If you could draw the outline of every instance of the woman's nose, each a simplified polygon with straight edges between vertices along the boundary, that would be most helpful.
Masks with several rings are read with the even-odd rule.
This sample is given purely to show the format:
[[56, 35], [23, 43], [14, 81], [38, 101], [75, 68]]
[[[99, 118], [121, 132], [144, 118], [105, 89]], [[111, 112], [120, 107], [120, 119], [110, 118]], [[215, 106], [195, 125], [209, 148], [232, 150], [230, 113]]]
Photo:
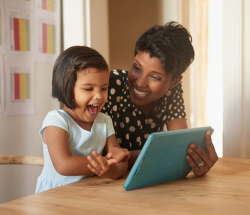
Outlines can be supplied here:
[[137, 87], [147, 87], [147, 78], [143, 76], [142, 76], [138, 77], [138, 79], [136, 81]]

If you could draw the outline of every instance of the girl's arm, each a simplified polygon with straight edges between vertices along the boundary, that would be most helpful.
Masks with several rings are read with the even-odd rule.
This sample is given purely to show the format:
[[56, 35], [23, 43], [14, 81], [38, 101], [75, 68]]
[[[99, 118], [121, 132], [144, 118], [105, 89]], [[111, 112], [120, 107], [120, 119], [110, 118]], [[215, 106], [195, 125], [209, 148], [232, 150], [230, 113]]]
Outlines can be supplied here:
[[122, 161], [116, 164], [114, 159], [110, 159], [108, 160], [104, 157], [103, 157], [95, 151], [94, 151], [91, 153], [95, 156], [94, 157], [88, 156], [88, 158], [91, 164], [88, 164], [88, 168], [94, 173], [99, 176], [102, 177], [108, 178], [115, 179], [122, 177], [126, 172], [128, 167], [128, 162], [126, 161]]
[[71, 155], [71, 151], [69, 145], [69, 137], [68, 132], [61, 128], [54, 126], [49, 126], [44, 129], [43, 136], [43, 142], [47, 145], [50, 156], [54, 167], [59, 174], [67, 176], [83, 175], [87, 175], [92, 173], [87, 166], [89, 163], [87, 157], [76, 155]]
[[[94, 157], [88, 156], [88, 158], [91, 163], [88, 167], [91, 171], [100, 176], [114, 179], [119, 178], [125, 174], [128, 168], [128, 160], [130, 156], [129, 150], [120, 148], [120, 147], [116, 139], [115, 135], [110, 135], [106, 140], [106, 144], [104, 150], [106, 154], [106, 158], [103, 157], [94, 151], [93, 153]], [[110, 168], [107, 170], [108, 166]]]
[[114, 135], [109, 136], [106, 141], [105, 149], [104, 150], [107, 155], [106, 157], [109, 159], [111, 158], [109, 155], [109, 153], [112, 153], [112, 158], [113, 158], [116, 159], [118, 163], [123, 160], [127, 161], [130, 157], [130, 152], [127, 150], [129, 149], [121, 148], [116, 139], [115, 135], [113, 134]]
[[103, 157], [94, 151], [93, 153], [94, 157], [88, 156], [87, 157], [78, 155], [72, 155], [71, 152], [68, 139], [69, 139], [68, 133], [65, 130], [55, 126], [49, 126], [44, 129], [43, 136], [43, 142], [47, 145], [50, 156], [55, 169], [59, 174], [67, 176], [83, 175], [87, 175], [93, 173], [93, 172], [100, 176], [109, 178], [114, 179], [120, 177], [126, 173], [127, 169], [127, 161], [123, 161], [117, 164], [115, 159], [109, 159], [109, 160], [105, 157]]

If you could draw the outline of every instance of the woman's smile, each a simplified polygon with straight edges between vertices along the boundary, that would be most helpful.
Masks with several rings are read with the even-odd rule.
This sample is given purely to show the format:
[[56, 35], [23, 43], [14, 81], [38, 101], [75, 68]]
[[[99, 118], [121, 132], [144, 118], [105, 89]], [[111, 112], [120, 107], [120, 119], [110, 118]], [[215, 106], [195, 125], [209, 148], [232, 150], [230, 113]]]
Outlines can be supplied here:
[[145, 97], [150, 95], [151, 94], [147, 92], [143, 92], [138, 90], [134, 87], [134, 92], [137, 96], [141, 97]]
[[152, 108], [153, 102], [157, 100], [163, 96], [171, 86], [171, 79], [172, 75], [167, 74], [162, 66], [161, 61], [155, 57], [151, 57], [148, 52], [139, 52], [135, 57], [133, 64], [128, 74], [128, 81], [130, 92], [130, 97], [131, 101], [141, 108], [143, 111], [144, 105], [147, 108], [145, 109]]

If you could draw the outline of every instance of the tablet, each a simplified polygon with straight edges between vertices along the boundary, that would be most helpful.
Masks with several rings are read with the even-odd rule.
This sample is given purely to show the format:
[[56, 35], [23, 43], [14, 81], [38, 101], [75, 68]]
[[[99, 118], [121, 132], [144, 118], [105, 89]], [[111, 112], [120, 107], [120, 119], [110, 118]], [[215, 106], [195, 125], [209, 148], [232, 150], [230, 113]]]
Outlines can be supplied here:
[[194, 143], [203, 149], [204, 149], [206, 145], [206, 141], [205, 136], [206, 131], [210, 131], [211, 135], [213, 133], [213, 129], [209, 126], [210, 127], [205, 127], [186, 129], [171, 131], [161, 132], [157, 132], [150, 134], [141, 151], [125, 182], [123, 186], [126, 191], [156, 184], [173, 180], [187, 176], [192, 169], [189, 164], [184, 157], [188, 154], [187, 151], [188, 147], [190, 143]]

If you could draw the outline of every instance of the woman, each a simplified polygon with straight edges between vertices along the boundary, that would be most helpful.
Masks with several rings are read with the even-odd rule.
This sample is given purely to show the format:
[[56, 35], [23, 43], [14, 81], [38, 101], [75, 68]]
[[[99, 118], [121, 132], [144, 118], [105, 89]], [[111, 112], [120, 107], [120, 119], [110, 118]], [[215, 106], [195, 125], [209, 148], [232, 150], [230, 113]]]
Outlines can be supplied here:
[[[135, 58], [130, 71], [120, 70], [113, 70], [110, 75], [109, 94], [107, 102], [103, 108], [103, 112], [111, 116], [113, 121], [117, 140], [122, 148], [127, 148], [131, 154], [129, 161], [129, 167], [132, 167], [150, 133], [162, 131], [165, 123], [168, 130], [187, 129], [187, 125], [182, 94], [182, 74], [194, 60], [194, 52], [192, 44], [192, 38], [188, 31], [181, 25], [175, 22], [170, 22], [163, 26], [154, 26], [140, 36], [136, 43], [135, 50]], [[193, 143], [189, 145], [188, 152], [186, 159], [197, 176], [205, 175], [218, 159], [212, 142], [210, 133], [206, 132], [206, 139], [207, 143], [205, 151]]]

